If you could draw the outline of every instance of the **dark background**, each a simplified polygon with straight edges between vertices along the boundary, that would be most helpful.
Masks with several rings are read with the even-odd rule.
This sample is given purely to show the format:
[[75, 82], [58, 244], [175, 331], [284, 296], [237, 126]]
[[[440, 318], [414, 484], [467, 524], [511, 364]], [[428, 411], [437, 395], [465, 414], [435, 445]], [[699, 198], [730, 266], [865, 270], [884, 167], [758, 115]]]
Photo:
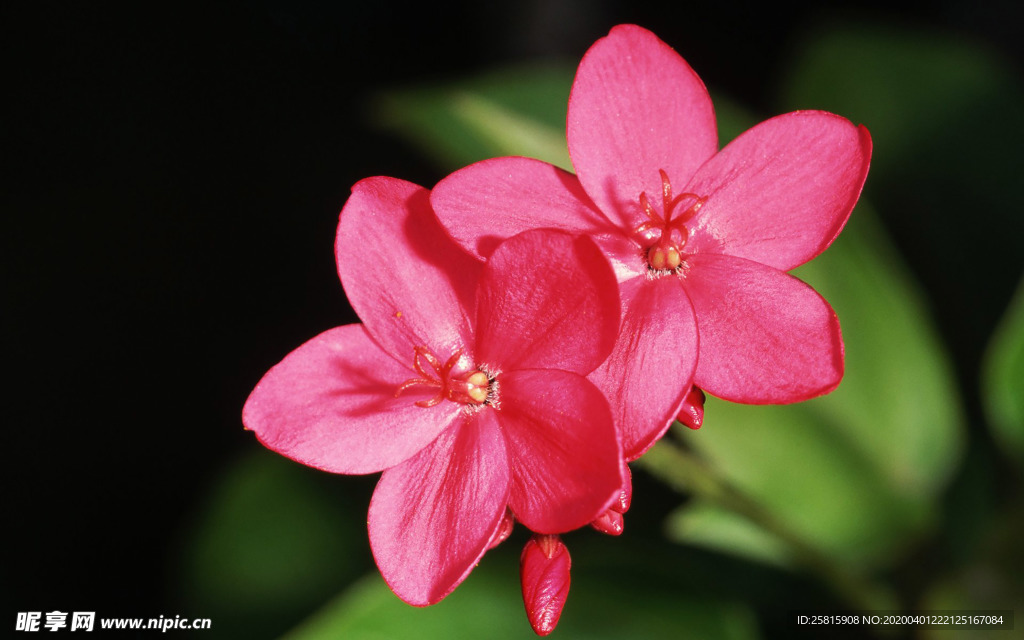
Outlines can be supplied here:
[[[334, 272], [333, 245], [337, 215], [353, 183], [369, 175], [392, 175], [430, 186], [443, 176], [416, 149], [368, 125], [367, 98], [390, 86], [455, 78], [501, 64], [554, 56], [574, 61], [614, 24], [631, 21], [649, 27], [678, 50], [710, 84], [763, 114], [772, 112], [769, 97], [795, 36], [823, 21], [872, 20], [940, 29], [985, 42], [1020, 70], [1020, 28], [1010, 17], [1011, 3], [845, 3], [824, 11], [814, 3], [670, 3], [539, 1], [504, 5], [371, 2], [358, 5], [267, 1], [242, 4], [133, 3], [37, 2], [2, 8], [3, 54], [3, 233], [4, 480], [7, 540], [2, 581], [5, 625], [17, 610], [97, 610], [103, 615], [181, 614], [174, 567], [184, 531], [224, 462], [260, 445], [240, 425], [241, 406], [261, 375], [295, 346], [324, 329], [354, 321]], [[979, 260], [997, 276], [977, 283], [973, 272], [942, 270], [935, 245], [922, 248], [915, 223], [887, 217], [885, 222], [936, 307], [938, 324], [960, 371], [976, 371], [980, 354], [1020, 275], [1019, 235], [992, 238]], [[374, 479], [346, 479], [343, 498], [365, 505]], [[978, 414], [974, 377], [961, 378], [971, 416]], [[953, 218], [933, 222], [958, 238], [971, 235]], [[982, 292], [962, 306], [955, 297], [962, 291]]]

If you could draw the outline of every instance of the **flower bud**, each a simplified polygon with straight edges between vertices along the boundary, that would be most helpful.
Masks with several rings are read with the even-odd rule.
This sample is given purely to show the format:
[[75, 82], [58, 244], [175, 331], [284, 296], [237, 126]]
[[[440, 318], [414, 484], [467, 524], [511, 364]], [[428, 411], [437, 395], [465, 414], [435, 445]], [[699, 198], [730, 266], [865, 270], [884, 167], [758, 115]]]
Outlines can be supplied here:
[[706, 397], [703, 391], [696, 386], [692, 386], [685, 399], [682, 408], [677, 416], [677, 420], [691, 429], [697, 430], [702, 426], [704, 414], [704, 404]]
[[545, 636], [551, 633], [556, 627], [569, 591], [571, 559], [568, 550], [557, 535], [547, 535], [535, 534], [527, 543], [521, 556], [521, 579], [522, 591], [526, 612], [533, 630], [540, 636]]
[[493, 534], [489, 544], [488, 549], [492, 549], [497, 546], [509, 537], [514, 527], [514, 518], [510, 510], [506, 509], [503, 517], [498, 527]]
[[631, 473], [627, 464], [623, 462], [621, 466], [622, 470], [623, 485], [616, 499], [604, 513], [590, 523], [595, 530], [609, 535], [618, 536], [624, 531], [624, 520], [623, 515], [630, 507], [632, 491]]
[[630, 508], [632, 492], [631, 472], [629, 466], [624, 462], [622, 462], [622, 471], [623, 485], [617, 500], [610, 508], [622, 514], [626, 513]]
[[602, 533], [615, 536], [620, 535], [624, 529], [624, 519], [622, 514], [612, 509], [608, 509], [601, 515], [590, 523], [593, 528]]

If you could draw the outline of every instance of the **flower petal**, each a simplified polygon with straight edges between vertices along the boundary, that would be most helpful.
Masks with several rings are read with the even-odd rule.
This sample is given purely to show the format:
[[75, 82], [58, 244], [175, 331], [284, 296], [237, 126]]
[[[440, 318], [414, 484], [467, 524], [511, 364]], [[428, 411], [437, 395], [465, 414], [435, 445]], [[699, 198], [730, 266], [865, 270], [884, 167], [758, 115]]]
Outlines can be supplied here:
[[533, 369], [507, 372], [498, 377], [500, 406], [496, 413], [506, 439], [513, 476], [510, 506], [517, 519], [536, 533], [559, 533], [582, 527], [596, 518], [616, 500], [622, 486], [620, 450], [607, 401], [594, 385], [579, 375], [563, 371]]
[[428, 444], [457, 417], [458, 405], [449, 401], [428, 409], [413, 405], [420, 397], [412, 391], [396, 400], [394, 391], [411, 374], [371, 341], [360, 325], [347, 325], [324, 332], [293, 351], [263, 377], [250, 395], [243, 409], [243, 423], [269, 448], [299, 462], [331, 472], [354, 474], [377, 472], [406, 460]]
[[622, 286], [625, 310], [619, 338], [611, 355], [598, 369], [588, 376], [609, 400], [622, 442], [624, 458], [628, 461], [638, 458], [663, 435], [674, 419], [688, 390], [697, 365], [698, 349], [697, 327], [690, 301], [677, 277], [669, 276], [653, 279], [637, 278]]
[[523, 157], [504, 157], [482, 161], [455, 172], [439, 182], [431, 192], [430, 200], [439, 220], [449, 234], [465, 249], [483, 258], [489, 256], [501, 241], [524, 231], [537, 228], [555, 228], [577, 233], [588, 233], [611, 227], [608, 221], [593, 205], [574, 175], [547, 163]]
[[477, 363], [498, 370], [537, 368], [561, 369], [585, 375], [599, 365], [611, 351], [618, 333], [620, 306], [615, 276], [608, 262], [592, 240], [553, 230], [535, 230], [522, 233], [502, 243], [489, 258], [480, 281], [477, 296]]
[[664, 170], [676, 187], [686, 183], [700, 166], [717, 151], [717, 131], [712, 103], [703, 82], [678, 54], [649, 31], [633, 25], [620, 25], [593, 45], [582, 59], [573, 85], [568, 108], [568, 146], [574, 167], [587, 193], [606, 215], [624, 228], [633, 229], [641, 212], [637, 201], [643, 191], [654, 201], [660, 201], [662, 186], [659, 170]]
[[442, 360], [461, 347], [470, 357], [472, 346], [471, 311], [480, 264], [462, 251], [444, 234], [429, 206], [429, 191], [414, 184], [392, 178], [374, 176], [356, 184], [341, 213], [336, 241], [336, 255], [339, 274], [352, 307], [363, 321], [368, 333], [386, 351], [401, 362], [412, 363], [415, 346], [427, 346]]
[[708, 199], [690, 223], [691, 238], [685, 249], [689, 252], [726, 254], [749, 259], [786, 271], [806, 262], [827, 248], [843, 228], [859, 196], [867, 174], [871, 152], [871, 140], [868, 131], [839, 116], [821, 111], [802, 111], [782, 115], [763, 122], [741, 135], [701, 168], [686, 190]]
[[693, 383], [712, 394], [731, 401], [751, 404], [790, 403], [804, 400], [832, 391], [842, 379], [844, 353], [838, 318], [827, 302], [808, 285], [794, 277], [758, 263], [734, 257], [703, 254], [688, 258], [689, 270], [684, 281], [696, 314], [700, 337], [700, 355]]
[[374, 493], [369, 510], [369, 535], [374, 556], [384, 578], [393, 591], [407, 603], [419, 606], [434, 604], [451, 592], [469, 573], [487, 549], [504, 516], [510, 485], [509, 464], [502, 436], [490, 410], [483, 410], [463, 417], [418, 455], [398, 466], [385, 471]]
[[613, 233], [594, 234], [590, 236], [600, 248], [610, 263], [620, 284], [638, 277], [646, 278], [649, 270], [645, 251], [636, 237], [631, 234], [627, 235], [617, 230]]

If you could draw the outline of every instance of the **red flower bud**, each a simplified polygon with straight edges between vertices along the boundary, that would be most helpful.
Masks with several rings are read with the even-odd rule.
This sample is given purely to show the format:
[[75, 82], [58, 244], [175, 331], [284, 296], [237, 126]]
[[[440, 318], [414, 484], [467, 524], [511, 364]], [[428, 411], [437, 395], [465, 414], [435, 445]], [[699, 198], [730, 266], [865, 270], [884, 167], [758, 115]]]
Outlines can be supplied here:
[[631, 472], [627, 464], [623, 461], [622, 468], [623, 485], [617, 501], [612, 504], [610, 508], [622, 514], [626, 513], [629, 509], [631, 502], [632, 491]]
[[622, 514], [613, 509], [609, 509], [590, 523], [592, 527], [598, 531], [609, 535], [618, 536], [623, 532], [624, 526], [624, 519]]
[[609, 535], [618, 536], [624, 531], [624, 520], [623, 515], [630, 507], [632, 491], [631, 474], [629, 467], [623, 461], [622, 468], [623, 485], [615, 502], [602, 514], [590, 523], [592, 527], [598, 531]]
[[547, 535], [535, 534], [527, 543], [521, 556], [521, 580], [524, 603], [531, 626], [538, 635], [545, 636], [551, 633], [556, 627], [569, 591], [571, 559], [568, 550], [557, 535]]
[[505, 513], [498, 527], [493, 534], [489, 544], [488, 549], [492, 549], [508, 538], [514, 527], [514, 518], [510, 510], [506, 509]]
[[677, 417], [677, 420], [691, 429], [697, 430], [702, 426], [704, 414], [704, 405], [706, 397], [703, 391], [696, 386], [692, 386], [685, 399], [682, 407]]

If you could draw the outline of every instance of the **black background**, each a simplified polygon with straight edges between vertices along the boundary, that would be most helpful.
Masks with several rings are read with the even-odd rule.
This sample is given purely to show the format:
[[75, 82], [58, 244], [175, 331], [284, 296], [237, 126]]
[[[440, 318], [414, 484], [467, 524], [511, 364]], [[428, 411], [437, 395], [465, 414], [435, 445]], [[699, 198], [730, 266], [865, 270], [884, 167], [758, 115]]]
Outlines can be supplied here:
[[[6, 556], [3, 577], [7, 612], [80, 607], [145, 615], [174, 610], [167, 576], [180, 532], [222, 462], [259, 444], [239, 423], [242, 404], [259, 377], [291, 348], [326, 328], [354, 321], [334, 272], [333, 245], [337, 215], [353, 183], [369, 175], [394, 175], [430, 186], [443, 176], [416, 151], [367, 124], [366, 98], [381, 89], [406, 83], [450, 79], [505, 63], [556, 55], [574, 61], [615, 23], [634, 22], [649, 27], [678, 50], [709, 83], [763, 113], [793, 37], [819, 20], [871, 19], [934, 27], [984, 41], [1019, 66], [1018, 29], [1008, 17], [1009, 2], [980, 9], [968, 2], [922, 3], [891, 8], [887, 3], [842, 4], [826, 11], [811, 3], [674, 3], [586, 2], [464, 3], [294, 3], [270, 0], [237, 4], [35, 2], [3, 7], [3, 188], [3, 414]], [[964, 371], [972, 368], [1020, 273], [1011, 271], [992, 282], [972, 313], [939, 317], [940, 328]], [[915, 231], [890, 218], [886, 222], [934, 302], [946, 288], [915, 255]]]

